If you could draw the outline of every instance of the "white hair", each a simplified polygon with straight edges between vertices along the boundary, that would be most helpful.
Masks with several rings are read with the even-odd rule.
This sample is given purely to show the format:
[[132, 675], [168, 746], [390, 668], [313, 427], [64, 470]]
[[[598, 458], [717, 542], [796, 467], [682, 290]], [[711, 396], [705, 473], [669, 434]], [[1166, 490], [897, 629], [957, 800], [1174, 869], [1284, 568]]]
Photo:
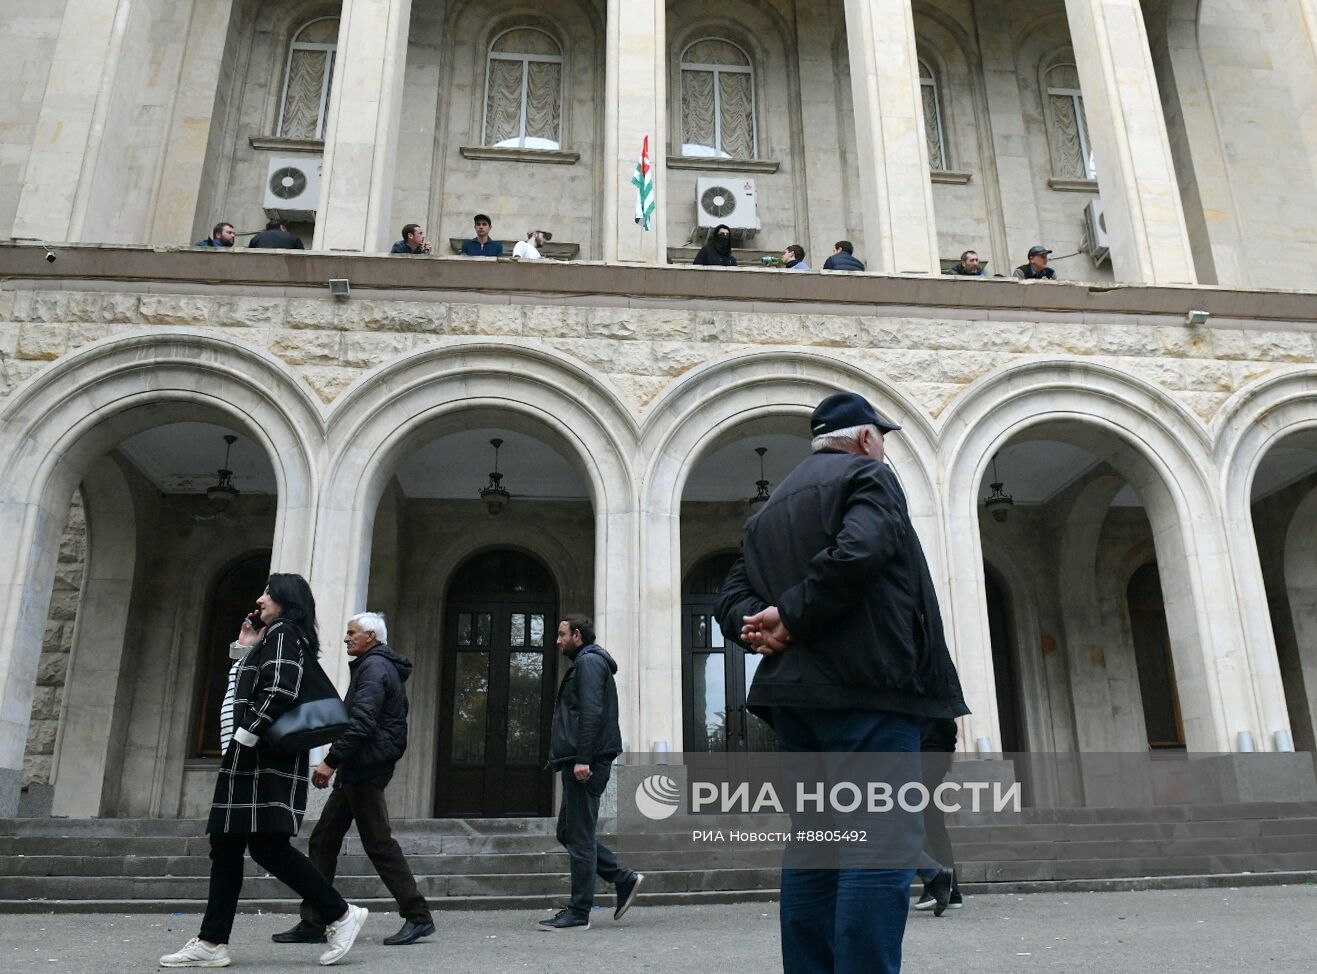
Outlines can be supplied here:
[[387, 643], [387, 627], [383, 614], [375, 611], [366, 611], [355, 615], [349, 620], [349, 624], [355, 623], [360, 631], [373, 633], [378, 643]]
[[857, 443], [861, 435], [865, 430], [869, 430], [875, 435], [881, 435], [879, 428], [873, 424], [864, 424], [845, 428], [816, 436], [811, 441], [811, 451], [816, 452], [826, 449], [845, 449]]

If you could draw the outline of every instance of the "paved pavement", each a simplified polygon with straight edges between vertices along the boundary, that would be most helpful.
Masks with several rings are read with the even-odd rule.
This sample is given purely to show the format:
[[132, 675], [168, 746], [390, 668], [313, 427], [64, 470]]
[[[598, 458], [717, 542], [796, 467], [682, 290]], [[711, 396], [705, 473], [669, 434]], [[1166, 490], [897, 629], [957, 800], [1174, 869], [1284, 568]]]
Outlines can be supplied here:
[[[1317, 952], [1311, 939], [1317, 910], [1317, 886], [1076, 894], [990, 895], [967, 898], [965, 909], [940, 918], [912, 913], [905, 941], [905, 971], [992, 974], [1009, 971], [1117, 974], [1152, 971], [1179, 974], [1278, 970], [1291, 974], [1317, 971]], [[613, 925], [609, 911], [596, 911], [596, 924], [585, 934], [545, 934], [533, 929], [540, 914], [524, 912], [440, 912], [440, 933], [432, 942], [401, 948], [384, 948], [378, 940], [397, 929], [397, 917], [372, 915], [362, 939], [339, 968], [361, 974], [495, 974], [525, 971], [547, 974], [626, 971], [731, 974], [766, 974], [780, 969], [775, 904], [645, 908], [642, 901], [621, 924]], [[194, 915], [0, 915], [0, 970], [10, 974], [116, 974], [155, 970], [157, 957], [192, 937], [200, 918]], [[272, 945], [268, 935], [293, 924], [292, 916], [240, 915], [235, 929], [233, 970], [251, 974], [275, 974], [315, 969], [319, 947]]]

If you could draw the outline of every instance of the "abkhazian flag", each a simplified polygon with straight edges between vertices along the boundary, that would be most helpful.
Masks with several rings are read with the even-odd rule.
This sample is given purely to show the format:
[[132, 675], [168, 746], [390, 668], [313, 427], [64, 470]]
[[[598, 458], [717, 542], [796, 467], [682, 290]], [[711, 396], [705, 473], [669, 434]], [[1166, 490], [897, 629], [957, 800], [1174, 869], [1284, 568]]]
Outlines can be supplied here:
[[632, 183], [636, 187], [635, 220], [645, 231], [650, 230], [651, 219], [655, 211], [655, 192], [653, 170], [650, 160], [649, 147], [649, 137], [645, 136], [643, 143], [641, 156], [634, 173]]

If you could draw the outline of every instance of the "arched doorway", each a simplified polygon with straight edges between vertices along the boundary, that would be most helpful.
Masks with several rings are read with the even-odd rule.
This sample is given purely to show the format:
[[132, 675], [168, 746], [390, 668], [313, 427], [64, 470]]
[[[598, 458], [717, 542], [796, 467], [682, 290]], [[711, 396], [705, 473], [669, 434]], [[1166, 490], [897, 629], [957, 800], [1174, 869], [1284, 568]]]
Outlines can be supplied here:
[[745, 708], [746, 698], [754, 673], [762, 658], [738, 642], [725, 640], [714, 616], [721, 587], [736, 557], [728, 553], [711, 555], [700, 562], [689, 572], [682, 587], [682, 648], [684, 739], [686, 748], [693, 751], [770, 751], [776, 747], [772, 728]]
[[256, 600], [263, 591], [270, 572], [270, 553], [266, 551], [248, 554], [226, 568], [212, 584], [207, 602], [199, 652], [197, 699], [191, 753], [195, 757], [220, 757], [219, 733], [220, 729], [219, 711], [227, 688], [227, 677], [232, 664], [227, 650], [243, 618], [253, 610]]
[[1127, 586], [1127, 602], [1148, 744], [1151, 749], [1184, 749], [1185, 743], [1164, 601], [1157, 563], [1151, 562], [1134, 571]]
[[508, 548], [479, 553], [457, 570], [449, 587], [443, 629], [443, 668], [435, 810], [436, 816], [544, 816], [551, 811], [552, 775], [545, 770], [554, 697], [557, 608], [557, 589], [546, 567], [531, 556]]

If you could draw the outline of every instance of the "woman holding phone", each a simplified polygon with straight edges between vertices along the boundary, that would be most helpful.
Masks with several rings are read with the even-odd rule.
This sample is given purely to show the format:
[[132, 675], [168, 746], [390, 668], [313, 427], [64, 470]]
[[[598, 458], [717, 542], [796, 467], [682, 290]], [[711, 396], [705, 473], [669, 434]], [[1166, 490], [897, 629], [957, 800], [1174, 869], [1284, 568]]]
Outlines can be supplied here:
[[319, 656], [314, 599], [306, 580], [295, 574], [272, 574], [252, 616], [245, 620], [230, 653], [238, 655], [221, 712], [223, 754], [207, 829], [211, 843], [211, 870], [207, 909], [198, 935], [177, 952], [160, 957], [161, 967], [224, 967], [231, 962], [228, 945], [243, 880], [244, 853], [310, 903], [327, 922], [328, 949], [319, 958], [320, 965], [334, 964], [348, 953], [367, 918], [367, 909], [349, 905], [308, 859], [289, 844], [298, 831], [306, 808], [309, 767], [309, 752], [281, 753], [263, 746], [261, 738], [275, 720], [298, 701], [305, 666]]

